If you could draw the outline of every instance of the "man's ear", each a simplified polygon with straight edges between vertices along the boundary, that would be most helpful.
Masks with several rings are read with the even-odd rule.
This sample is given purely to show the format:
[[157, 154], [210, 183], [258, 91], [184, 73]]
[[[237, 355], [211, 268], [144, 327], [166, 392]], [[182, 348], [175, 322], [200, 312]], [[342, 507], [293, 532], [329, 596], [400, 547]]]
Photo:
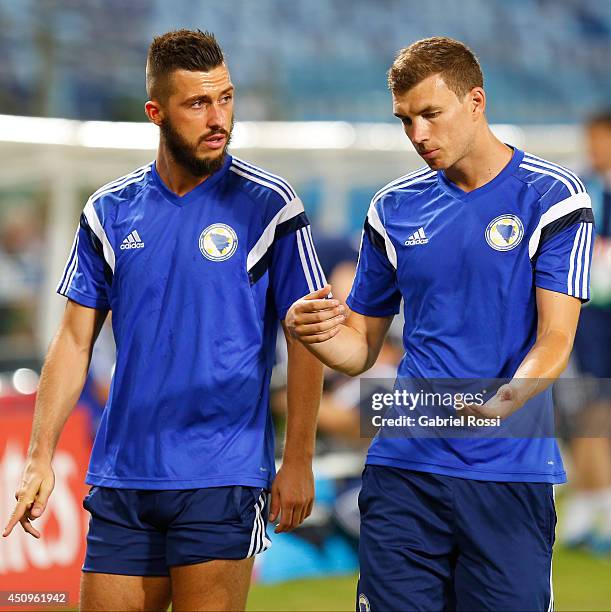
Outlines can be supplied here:
[[155, 101], [150, 100], [145, 103], [144, 107], [145, 113], [148, 119], [155, 125], [160, 126], [163, 121], [163, 112], [159, 104]]
[[475, 118], [480, 116], [485, 113], [486, 105], [486, 95], [484, 90], [480, 87], [474, 87], [469, 93], [471, 110]]

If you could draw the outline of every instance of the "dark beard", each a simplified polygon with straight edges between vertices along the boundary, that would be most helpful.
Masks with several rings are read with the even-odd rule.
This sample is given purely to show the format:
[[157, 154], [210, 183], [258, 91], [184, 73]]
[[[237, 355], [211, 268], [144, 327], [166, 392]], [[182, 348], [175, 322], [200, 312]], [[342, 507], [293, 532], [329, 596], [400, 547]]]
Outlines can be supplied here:
[[170, 121], [166, 119], [160, 126], [161, 134], [168, 148], [170, 153], [176, 162], [195, 177], [204, 177], [209, 176], [221, 169], [225, 161], [234, 126], [233, 117], [229, 133], [222, 129], [216, 130], [206, 135], [206, 137], [219, 133], [227, 135], [227, 141], [221, 153], [212, 158], [200, 158], [195, 154], [196, 146], [192, 145], [188, 142], [175, 130]]

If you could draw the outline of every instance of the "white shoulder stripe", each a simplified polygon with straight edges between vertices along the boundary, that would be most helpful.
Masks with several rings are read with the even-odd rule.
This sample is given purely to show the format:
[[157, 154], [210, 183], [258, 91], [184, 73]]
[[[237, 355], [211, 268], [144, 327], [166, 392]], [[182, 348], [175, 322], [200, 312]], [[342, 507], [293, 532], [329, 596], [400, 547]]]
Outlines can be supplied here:
[[577, 183], [585, 190], [585, 186], [583, 182], [580, 178], [578, 174], [567, 168], [556, 163], [539, 157], [533, 154], [529, 153], [525, 153], [525, 155], [529, 160], [533, 160], [539, 163], [540, 165], [556, 169], [567, 176], [573, 179]]
[[84, 209], [84, 214], [92, 230], [102, 244], [104, 257], [107, 263], [113, 272], [115, 271], [115, 254], [111, 244], [94, 207], [94, 203], [104, 195], [115, 192], [122, 189], [131, 184], [141, 181], [151, 169], [150, 165], [142, 175], [137, 175], [129, 180], [119, 184], [102, 192], [96, 192], [87, 202]]
[[376, 194], [372, 200], [372, 205], [378, 201], [385, 195], [393, 191], [419, 183], [431, 178], [436, 175], [436, 171], [431, 171], [427, 173], [417, 177], [413, 177], [402, 182], [382, 190]]
[[296, 198], [282, 208], [271, 220], [247, 256], [247, 271], [251, 271], [253, 267], [257, 264], [269, 249], [273, 243], [276, 229], [278, 225], [304, 212], [304, 208], [300, 199]]
[[152, 167], [153, 162], [149, 162], [149, 163], [141, 167], [130, 173], [112, 181], [111, 181], [98, 189], [93, 193], [91, 197], [95, 197], [99, 193], [113, 187], [130, 179], [142, 176], [148, 172]]
[[427, 168], [421, 171], [417, 171], [401, 182], [390, 183], [385, 189], [380, 190], [372, 200], [367, 215], [367, 219], [370, 225], [384, 238], [387, 257], [392, 266], [397, 270], [397, 257], [395, 248], [390, 239], [379, 216], [376, 206], [377, 201], [387, 193], [424, 181], [436, 175], [436, 171], [432, 171]]
[[374, 204], [372, 204], [369, 209], [367, 219], [369, 223], [384, 239], [387, 258], [393, 267], [397, 270], [397, 256], [396, 251], [385, 229]]
[[382, 192], [402, 182], [420, 175], [426, 174], [431, 171], [428, 166], [411, 172], [396, 179], [387, 184], [375, 193], [372, 199], [374, 199]]
[[280, 195], [287, 205], [291, 200], [293, 198], [289, 198], [283, 189], [282, 189], [276, 184], [269, 181], [265, 180], [259, 176], [245, 171], [238, 168], [232, 164], [230, 168], [231, 171], [243, 177], [265, 186], [268, 187]]
[[244, 160], [240, 158], [234, 157], [231, 159], [247, 169], [252, 171], [265, 177], [272, 178], [288, 190], [294, 193], [294, 191], [292, 187], [288, 181], [282, 177], [269, 171]]
[[418, 169], [391, 181], [385, 185], [374, 194], [374, 198], [379, 193], [393, 186], [410, 178], [426, 173], [429, 169], [427, 166], [422, 168]]
[[289, 183], [281, 177], [256, 166], [239, 158], [233, 157], [232, 159], [232, 163], [244, 170], [249, 171], [275, 183], [286, 189], [290, 197], [297, 197], [296, 193]]
[[93, 200], [90, 199], [87, 203], [84, 210], [84, 214], [91, 229], [102, 244], [104, 258], [114, 274], [115, 266], [115, 254], [105, 231], [101, 223], [93, 205]]
[[529, 257], [532, 259], [538, 249], [542, 230], [549, 224], [574, 211], [583, 208], [591, 208], [591, 200], [587, 193], [583, 192], [571, 196], [553, 205], [542, 215], [529, 240]]
[[520, 167], [537, 173], [551, 176], [555, 178], [564, 184], [572, 195], [576, 195], [576, 190], [572, 183], [566, 178], [560, 174], [556, 172], [538, 167], [532, 165], [524, 162], [520, 163]]
[[115, 184], [110, 187], [106, 189], [97, 191], [89, 198], [88, 202], [94, 202], [101, 198], [104, 195], [118, 191], [131, 184], [139, 182], [151, 171], [152, 166], [148, 166], [143, 169], [141, 173], [135, 175], [131, 178], [120, 183]]
[[560, 166], [533, 156], [529, 154], [525, 154], [523, 161], [527, 162], [532, 165], [548, 169], [553, 170], [569, 179], [575, 187], [577, 191], [585, 191], [585, 187], [579, 177], [567, 169]]

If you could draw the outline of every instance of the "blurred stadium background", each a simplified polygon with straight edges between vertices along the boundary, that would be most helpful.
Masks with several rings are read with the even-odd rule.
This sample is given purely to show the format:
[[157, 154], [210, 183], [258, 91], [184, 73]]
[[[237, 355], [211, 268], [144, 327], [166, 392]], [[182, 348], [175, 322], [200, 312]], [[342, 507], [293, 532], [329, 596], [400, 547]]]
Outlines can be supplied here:
[[[225, 49], [237, 94], [233, 153], [288, 178], [301, 196], [314, 227], [322, 263], [338, 288], [349, 287], [356, 245], [369, 199], [384, 183], [422, 165], [392, 115], [384, 74], [398, 49], [424, 36], [447, 35], [467, 42], [480, 57], [485, 73], [490, 119], [499, 135], [507, 142], [582, 172], [587, 170], [582, 123], [590, 113], [611, 106], [611, 0], [439, 0], [431, 4], [408, 0], [312, 0], [290, 3], [279, 0], [172, 0], [0, 0], [0, 387], [0, 518], [6, 522], [27, 448], [32, 410], [41, 362], [65, 303], [54, 291], [72, 241], [75, 224], [88, 195], [104, 183], [152, 159], [158, 135], [143, 117], [145, 53], [153, 35], [182, 26], [213, 31]], [[311, 518], [296, 533], [274, 538], [274, 547], [256, 563], [256, 582], [248, 606], [258, 610], [353, 610], [357, 534], [356, 497], [365, 446], [358, 434], [358, 385], [329, 375], [322, 408], [317, 474], [317, 505]], [[69, 590], [75, 602], [86, 522], [80, 504], [89, 445], [108, 388], [113, 362], [113, 341], [108, 333], [97, 344], [86, 392], [62, 439], [55, 466], [58, 482], [43, 530], [47, 538], [37, 543], [20, 532], [0, 543], [0, 590]], [[556, 607], [560, 610], [611, 610], [611, 555], [559, 548], [555, 564]], [[281, 349], [272, 406], [280, 431], [283, 418], [283, 378]], [[378, 367], [378, 376], [391, 376], [398, 354], [395, 332]], [[557, 491], [561, 510], [565, 487]]]

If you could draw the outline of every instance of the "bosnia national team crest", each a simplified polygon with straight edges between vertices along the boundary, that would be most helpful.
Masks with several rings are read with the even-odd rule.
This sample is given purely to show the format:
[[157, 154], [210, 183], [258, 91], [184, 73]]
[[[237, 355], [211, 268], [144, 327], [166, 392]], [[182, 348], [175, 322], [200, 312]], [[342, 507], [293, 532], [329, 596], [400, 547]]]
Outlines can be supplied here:
[[486, 240], [489, 246], [498, 251], [508, 251], [518, 246], [522, 239], [524, 234], [524, 229], [521, 221], [516, 215], [501, 215], [492, 220], [489, 224], [486, 230]]
[[209, 226], [201, 232], [199, 239], [199, 247], [203, 256], [212, 261], [224, 261], [231, 257], [237, 249], [238, 243], [237, 233], [230, 226], [221, 223], [217, 223]]
[[370, 604], [368, 598], [362, 593], [360, 593], [359, 596], [358, 600], [358, 604], [359, 612], [370, 612]]

